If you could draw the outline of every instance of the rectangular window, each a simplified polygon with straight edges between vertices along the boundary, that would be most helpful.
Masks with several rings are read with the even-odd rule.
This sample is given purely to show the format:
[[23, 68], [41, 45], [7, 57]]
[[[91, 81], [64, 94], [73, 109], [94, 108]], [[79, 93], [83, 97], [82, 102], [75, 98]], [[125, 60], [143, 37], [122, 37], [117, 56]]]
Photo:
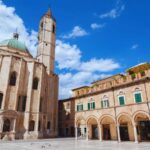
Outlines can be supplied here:
[[77, 111], [83, 111], [83, 104], [79, 104], [78, 106], [77, 104]]
[[88, 103], [88, 110], [92, 110], [95, 109], [95, 102], [92, 102]]
[[121, 106], [125, 105], [125, 97], [123, 96], [119, 96], [119, 105]]
[[108, 108], [109, 106], [109, 100], [105, 100], [101, 101], [101, 108]]
[[142, 98], [141, 93], [135, 93], [134, 97], [135, 95], [135, 102], [138, 103], [142, 102]]

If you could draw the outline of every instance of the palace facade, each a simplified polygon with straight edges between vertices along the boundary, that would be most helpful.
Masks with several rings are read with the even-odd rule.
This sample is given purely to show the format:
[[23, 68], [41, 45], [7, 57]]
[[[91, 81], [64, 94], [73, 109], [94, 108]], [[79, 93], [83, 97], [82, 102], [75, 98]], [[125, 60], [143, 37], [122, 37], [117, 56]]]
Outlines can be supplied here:
[[58, 76], [54, 73], [55, 50], [56, 22], [49, 9], [48, 12], [41, 18], [39, 27], [38, 44], [37, 57], [33, 58], [29, 51], [24, 42], [19, 41], [19, 37], [18, 32], [14, 34], [12, 39], [5, 40], [0, 43], [0, 139], [6, 140], [19, 139], [33, 139], [51, 137], [57, 137], [57, 126], [58, 86]]
[[[139, 65], [138, 65], [131, 68], [126, 71], [126, 74], [118, 74], [92, 83], [91, 86], [86, 86], [73, 89], [73, 94], [72, 98], [67, 99], [59, 101], [59, 136], [74, 136], [75, 134], [76, 139], [98, 139], [101, 141], [106, 140], [127, 141], [133, 141], [137, 142], [144, 141], [150, 141], [150, 63], [144, 63]], [[73, 127], [76, 130], [73, 133]]]

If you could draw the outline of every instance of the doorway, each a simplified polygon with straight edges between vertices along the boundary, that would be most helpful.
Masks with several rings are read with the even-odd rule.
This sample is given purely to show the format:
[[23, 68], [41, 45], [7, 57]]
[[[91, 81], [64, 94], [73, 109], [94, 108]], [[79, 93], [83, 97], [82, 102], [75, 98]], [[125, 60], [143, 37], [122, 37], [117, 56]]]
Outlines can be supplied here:
[[111, 140], [110, 127], [110, 125], [103, 125], [103, 140]]
[[98, 130], [97, 125], [92, 125], [92, 139], [98, 139]]
[[150, 121], [140, 121], [139, 124], [139, 134], [142, 142], [143, 141], [150, 141]]
[[129, 136], [128, 129], [128, 125], [126, 124], [122, 125], [120, 127], [120, 135], [121, 141], [129, 141]]

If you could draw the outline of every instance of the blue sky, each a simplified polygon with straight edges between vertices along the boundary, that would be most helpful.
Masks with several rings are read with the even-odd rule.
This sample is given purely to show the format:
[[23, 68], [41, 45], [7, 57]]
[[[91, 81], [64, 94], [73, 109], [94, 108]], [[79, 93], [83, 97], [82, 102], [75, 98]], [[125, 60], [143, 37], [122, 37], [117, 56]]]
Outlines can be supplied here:
[[[16, 27], [19, 28], [20, 34], [23, 33], [22, 40], [26, 40], [32, 54], [35, 55], [36, 51], [36, 37], [38, 30], [38, 26], [40, 18], [47, 10], [49, 4], [57, 21], [57, 32], [56, 65], [56, 71], [60, 77], [60, 97], [63, 98], [70, 96], [70, 89], [87, 84], [89, 84], [94, 80], [118, 73], [123, 72], [128, 68], [142, 62], [149, 62], [150, 50], [150, 1], [148, 0], [88, 0], [84, 1], [78, 0], [43, 0], [45, 1], [37, 0], [3, 0], [0, 5], [5, 6], [7, 11], [10, 7], [16, 10], [8, 12], [8, 14], [1, 13], [0, 18], [10, 19], [15, 22], [20, 19], [24, 22], [20, 22], [20, 27], [17, 27], [17, 23], [10, 27], [6, 22], [0, 22], [0, 39], [7, 38], [9, 33]], [[7, 28], [7, 34], [5, 34], [3, 27], [4, 23]], [[12, 17], [8, 17], [10, 13]], [[9, 27], [12, 30], [8, 30]], [[24, 32], [20, 31], [24, 29]]]

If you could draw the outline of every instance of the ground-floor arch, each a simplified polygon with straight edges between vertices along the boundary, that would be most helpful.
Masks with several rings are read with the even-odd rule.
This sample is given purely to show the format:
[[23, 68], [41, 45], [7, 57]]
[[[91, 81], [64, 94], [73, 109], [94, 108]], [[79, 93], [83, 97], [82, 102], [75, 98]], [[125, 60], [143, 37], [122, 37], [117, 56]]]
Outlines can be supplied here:
[[87, 126], [87, 135], [88, 133], [87, 138], [90, 139], [98, 139], [99, 137], [99, 131], [98, 126], [98, 122], [96, 117], [91, 116], [91, 117], [88, 118], [86, 122]]
[[150, 119], [149, 114], [143, 111], [139, 111], [138, 113], [137, 111], [133, 117], [135, 118], [133, 118], [136, 126], [137, 132], [137, 137], [138, 141], [150, 141]]
[[117, 139], [117, 135], [116, 128], [115, 119], [111, 116], [106, 116], [108, 115], [101, 117], [100, 120], [100, 125], [101, 135], [100, 135], [103, 141], [104, 140], [116, 140]]
[[126, 114], [121, 114], [118, 118], [119, 132], [118, 136], [119, 136], [121, 141], [134, 141], [134, 132], [132, 119], [130, 115]]
[[78, 120], [77, 118], [76, 125], [76, 131], [77, 129], [76, 133], [77, 135], [75, 136], [82, 138], [86, 138], [87, 130], [86, 126], [86, 122], [84, 118], [79, 118]]

